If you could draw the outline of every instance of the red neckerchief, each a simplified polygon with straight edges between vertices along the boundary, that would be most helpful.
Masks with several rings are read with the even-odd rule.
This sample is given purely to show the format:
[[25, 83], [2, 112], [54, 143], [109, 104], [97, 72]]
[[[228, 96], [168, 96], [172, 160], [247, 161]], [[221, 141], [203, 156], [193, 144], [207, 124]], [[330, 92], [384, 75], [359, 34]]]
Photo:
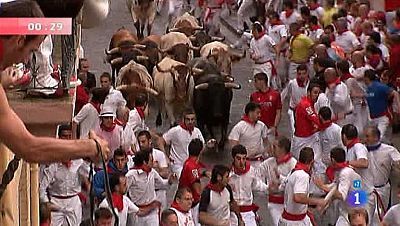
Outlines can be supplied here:
[[4, 44], [2, 39], [0, 39], [0, 64], [2, 62], [4, 53]]
[[288, 153], [283, 156], [279, 158], [276, 158], [276, 161], [278, 165], [288, 162], [292, 157], [291, 153]]
[[141, 119], [144, 119], [145, 116], [144, 111], [144, 107], [135, 107], [135, 108], [137, 111]]
[[346, 144], [347, 149], [348, 149], [352, 148], [355, 144], [360, 143], [360, 139], [358, 138], [353, 139], [347, 146]]
[[338, 85], [342, 82], [341, 81], [339, 77], [336, 78], [336, 79], [329, 82], [326, 84], [329, 86], [333, 84]]
[[90, 104], [96, 109], [99, 114], [100, 114], [101, 109], [100, 106], [101, 104], [97, 102], [93, 101], [90, 101]]
[[242, 120], [248, 123], [253, 126], [257, 125], [256, 124], [256, 122], [251, 121], [249, 117], [247, 116], [249, 115], [243, 115], [241, 120]]
[[270, 22], [271, 26], [280, 25], [282, 25], [283, 24], [281, 20], [276, 20], [278, 21], [272, 21]]
[[224, 190], [225, 187], [222, 187], [222, 188], [216, 185], [217, 184], [212, 184], [211, 182], [207, 185], [207, 189], [208, 188], [213, 191], [220, 193]]
[[310, 10], [315, 10], [319, 7], [321, 6], [317, 3], [315, 4], [310, 4], [309, 7]]
[[147, 174], [151, 172], [152, 168], [147, 165], [143, 164], [139, 166], [134, 166], [133, 169], [140, 169], [147, 173]]
[[340, 79], [340, 80], [344, 82], [345, 81], [350, 78], [354, 78], [353, 77], [350, 73], [346, 72], [348, 73], [343, 74]]
[[238, 168], [233, 165], [233, 169], [235, 174], [240, 175], [242, 175], [246, 173], [250, 170], [250, 163], [247, 161], [246, 160], [245, 167], [244, 169]]
[[320, 128], [319, 126], [320, 130], [321, 131], [322, 131], [326, 129], [332, 125], [332, 121], [328, 121], [328, 122], [321, 123]]
[[70, 160], [66, 162], [62, 162], [62, 164], [68, 168], [70, 168], [72, 164], [72, 160]]
[[187, 213], [190, 211], [186, 211], [182, 209], [176, 201], [172, 201], [174, 202], [171, 204], [171, 207], [183, 213]]
[[298, 78], [296, 78], [296, 79], [298, 86], [304, 88], [307, 82], [307, 80], [302, 81]]
[[329, 180], [332, 182], [334, 181], [335, 173], [337, 171], [349, 166], [348, 162], [344, 162], [340, 163], [336, 163], [333, 167], [333, 165], [329, 166], [326, 170], [326, 174]]
[[303, 170], [307, 173], [310, 174], [310, 170], [309, 166], [303, 163], [299, 162], [298, 161], [293, 169], [293, 171], [299, 170]]
[[122, 121], [118, 120], [120, 119], [115, 119], [114, 122], [115, 124], [120, 126], [124, 126]]
[[288, 18], [293, 14], [294, 10], [292, 9], [287, 9], [289, 10], [285, 10], [285, 14], [286, 18]]
[[188, 126], [183, 122], [181, 122], [180, 125], [181, 128], [189, 132], [190, 134], [191, 135], [194, 130], [194, 126]]
[[115, 129], [116, 125], [116, 124], [114, 121], [111, 128], [109, 128], [105, 127], [102, 122], [100, 125], [100, 128], [103, 130], [107, 132], [111, 132]]
[[254, 40], [259, 40], [260, 39], [265, 35], [265, 31], [264, 30], [260, 32], [258, 38], [254, 37], [256, 39]]
[[317, 31], [315, 30], [321, 29], [321, 26], [317, 25], [313, 25], [311, 26], [310, 27], [311, 32], [312, 31]]
[[112, 202], [114, 207], [117, 208], [118, 212], [122, 212], [123, 208], [123, 196], [122, 194], [118, 194], [115, 192], [113, 192], [112, 195]]

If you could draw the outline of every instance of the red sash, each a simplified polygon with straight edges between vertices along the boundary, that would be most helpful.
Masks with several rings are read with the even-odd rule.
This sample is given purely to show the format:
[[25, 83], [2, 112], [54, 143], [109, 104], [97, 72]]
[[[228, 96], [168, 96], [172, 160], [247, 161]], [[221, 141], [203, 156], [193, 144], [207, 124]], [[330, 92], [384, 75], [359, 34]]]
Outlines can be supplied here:
[[259, 208], [259, 206], [257, 206], [257, 205], [253, 203], [252, 205], [245, 205], [239, 206], [240, 213], [241, 212], [251, 212], [249, 211], [257, 212]]
[[284, 196], [278, 195], [274, 195], [270, 194], [268, 197], [268, 202], [278, 204], [284, 204]]
[[282, 218], [287, 219], [285, 220], [296, 221], [301, 221], [306, 217], [307, 213], [301, 214], [292, 214], [288, 212], [284, 209], [283, 213], [282, 214]]

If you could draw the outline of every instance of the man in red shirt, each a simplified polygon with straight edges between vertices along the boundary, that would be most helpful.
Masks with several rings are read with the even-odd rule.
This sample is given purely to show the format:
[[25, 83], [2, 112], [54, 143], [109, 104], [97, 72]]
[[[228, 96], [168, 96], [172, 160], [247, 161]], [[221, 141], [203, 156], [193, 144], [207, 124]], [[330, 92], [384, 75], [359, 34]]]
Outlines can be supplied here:
[[320, 121], [318, 116], [314, 109], [314, 105], [318, 98], [320, 91], [320, 85], [311, 82], [307, 89], [307, 96], [303, 97], [298, 104], [295, 109], [295, 129], [294, 136], [292, 142], [291, 149], [294, 157], [298, 160], [299, 156], [300, 150], [305, 147], [311, 147], [315, 154], [315, 160], [321, 160], [321, 148], [318, 134], [318, 130], [320, 126]]
[[268, 76], [264, 73], [258, 73], [254, 75], [254, 86], [258, 90], [250, 95], [250, 101], [257, 103], [261, 106], [261, 115], [260, 120], [265, 124], [266, 124], [269, 129], [268, 134], [268, 138], [271, 142], [277, 135], [277, 128], [281, 118], [282, 103], [280, 93], [268, 86]]
[[200, 179], [202, 176], [206, 176], [207, 171], [204, 169], [204, 165], [199, 162], [199, 157], [203, 149], [203, 142], [199, 139], [194, 139], [189, 143], [188, 150], [189, 154], [189, 158], [184, 163], [180, 178], [178, 187], [181, 188], [186, 187], [190, 189], [192, 193], [193, 197], [192, 212], [194, 222], [198, 225], [199, 204], [200, 200], [200, 196], [202, 191], [201, 186]]

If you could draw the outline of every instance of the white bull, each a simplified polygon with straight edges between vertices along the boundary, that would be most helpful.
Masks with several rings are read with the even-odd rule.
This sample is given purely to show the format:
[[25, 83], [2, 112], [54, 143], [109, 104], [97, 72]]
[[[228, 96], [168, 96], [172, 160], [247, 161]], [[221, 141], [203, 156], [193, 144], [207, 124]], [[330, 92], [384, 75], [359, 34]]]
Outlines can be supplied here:
[[130, 12], [135, 26], [137, 31], [137, 35], [140, 40], [144, 37], [144, 29], [147, 22], [147, 31], [149, 36], [151, 33], [152, 26], [154, 22], [156, 14], [156, 5], [154, 1], [155, 0], [126, 0], [127, 5], [128, 9]]

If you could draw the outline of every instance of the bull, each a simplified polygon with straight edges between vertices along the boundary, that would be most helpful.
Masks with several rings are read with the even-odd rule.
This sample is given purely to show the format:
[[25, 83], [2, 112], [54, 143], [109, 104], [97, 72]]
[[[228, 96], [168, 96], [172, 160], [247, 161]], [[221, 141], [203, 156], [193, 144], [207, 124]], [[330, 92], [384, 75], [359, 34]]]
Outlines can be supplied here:
[[175, 60], [184, 64], [185, 64], [190, 60], [193, 58], [193, 50], [197, 50], [200, 48], [193, 47], [193, 46], [190, 40], [185, 34], [178, 32], [171, 32], [167, 34], [166, 34], [161, 37], [160, 52], [161, 52], [165, 55], [164, 56], [168, 55], [169, 56]]
[[239, 53], [235, 50], [231, 48], [226, 44], [218, 41], [215, 41], [204, 45], [200, 50], [200, 54], [202, 58], [207, 59], [214, 63], [220, 68], [221, 72], [227, 74], [231, 74], [232, 67], [232, 63], [236, 61], [238, 61], [246, 56], [246, 52], [244, 51], [243, 53]]
[[[191, 71], [196, 71], [197, 68], [191, 69], [185, 64], [178, 61], [174, 60], [169, 57], [165, 57], [161, 62], [157, 64], [154, 70], [153, 74], [154, 82], [154, 86], [156, 90], [159, 94], [160, 105], [159, 113], [157, 117], [156, 123], [157, 127], [162, 125], [162, 120], [161, 113], [165, 112], [170, 121], [171, 126], [176, 124], [176, 119], [175, 115], [179, 115], [183, 109], [187, 107], [192, 106], [192, 102], [194, 83]], [[201, 73], [202, 71], [198, 69], [197, 72]]]
[[116, 33], [112, 36], [109, 46], [109, 50], [105, 50], [106, 56], [107, 54], [106, 60], [111, 64], [112, 72], [112, 77], [113, 83], [114, 85], [116, 80], [115, 78], [121, 68], [126, 64], [132, 59], [138, 62], [144, 62], [148, 60], [148, 57], [144, 56], [144, 52], [139, 49], [142, 45], [138, 44], [138, 38], [132, 33], [128, 30], [123, 27], [118, 29]]
[[119, 72], [117, 83], [117, 89], [121, 90], [125, 99], [127, 100], [128, 107], [131, 109], [135, 106], [132, 102], [139, 93], [144, 93], [148, 95], [152, 95], [157, 96], [158, 92], [153, 89], [153, 80], [147, 70], [143, 65], [139, 64], [132, 60], [127, 65], [123, 66]]
[[195, 82], [193, 104], [197, 118], [197, 124], [199, 128], [205, 136], [206, 139], [216, 139], [218, 144], [218, 150], [223, 150], [225, 142], [226, 142], [228, 125], [229, 123], [231, 103], [233, 95], [232, 89], [240, 89], [241, 86], [232, 82], [226, 81], [223, 77], [218, 74], [213, 73], [209, 74], [204, 73], [199, 77], [197, 78]]
[[127, 0], [126, 2], [129, 10], [131, 14], [137, 33], [138, 38], [141, 39], [144, 37], [144, 31], [146, 24], [147, 26], [147, 32], [149, 36], [151, 34], [152, 26], [154, 22], [156, 14], [156, 5], [154, 1], [155, 0]]
[[147, 69], [150, 75], [151, 73], [152, 75], [154, 66], [159, 62], [161, 58], [161, 54], [159, 48], [160, 48], [161, 40], [161, 36], [157, 35], [151, 35], [144, 38], [144, 39], [140, 41], [140, 45], [136, 45], [137, 47], [138, 48], [142, 50], [144, 55], [148, 57], [148, 61], [144, 62], [143, 63], [143, 64]]

